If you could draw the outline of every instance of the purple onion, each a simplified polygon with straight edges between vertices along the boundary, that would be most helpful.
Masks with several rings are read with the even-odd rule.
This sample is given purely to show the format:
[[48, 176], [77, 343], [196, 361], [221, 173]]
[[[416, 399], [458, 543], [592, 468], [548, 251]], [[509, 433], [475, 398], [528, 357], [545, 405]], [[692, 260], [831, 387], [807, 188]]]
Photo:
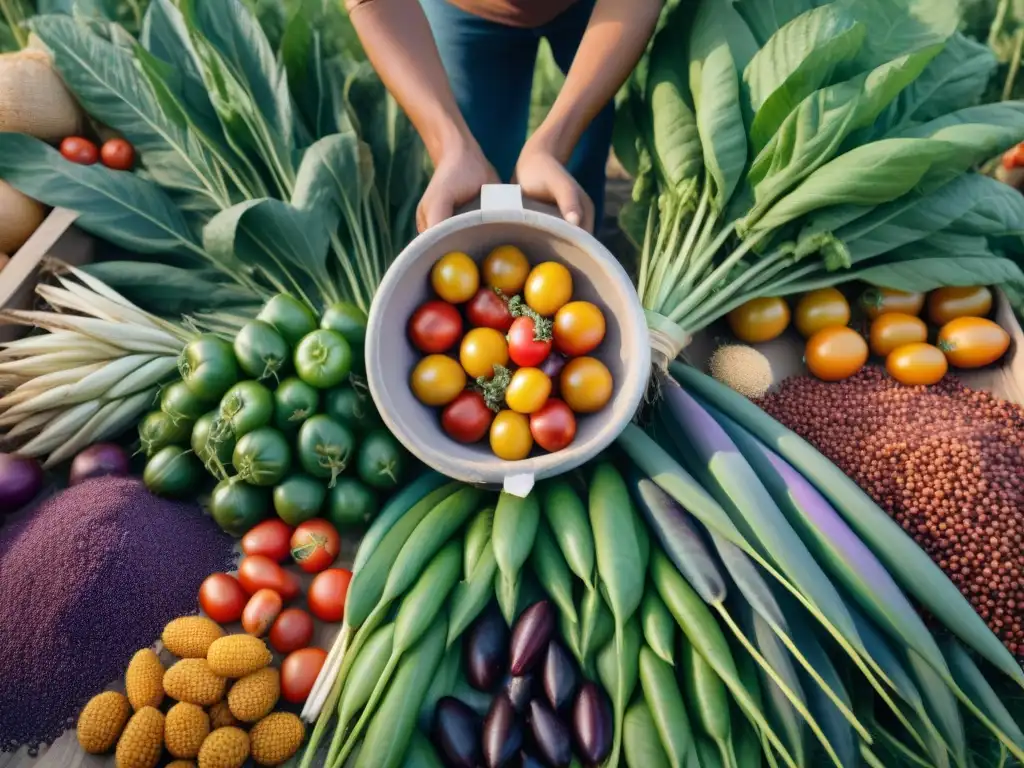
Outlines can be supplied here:
[[8, 454], [0, 453], [0, 515], [13, 514], [33, 500], [43, 490], [44, 476], [41, 466], [35, 459]]
[[125, 476], [129, 475], [129, 457], [122, 447], [112, 443], [98, 443], [87, 448], [76, 455], [71, 465], [69, 479], [69, 486], [73, 486], [91, 478], [108, 475]]

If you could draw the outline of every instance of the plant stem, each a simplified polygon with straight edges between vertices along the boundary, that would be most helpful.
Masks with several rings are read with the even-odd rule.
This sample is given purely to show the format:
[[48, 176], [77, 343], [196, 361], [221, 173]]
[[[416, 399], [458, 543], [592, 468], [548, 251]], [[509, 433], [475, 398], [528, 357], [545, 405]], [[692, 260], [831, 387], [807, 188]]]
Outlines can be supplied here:
[[649, 207], [643, 243], [641, 250], [640, 263], [638, 269], [638, 294], [641, 300], [643, 306], [647, 307], [648, 303], [646, 295], [648, 280], [648, 270], [650, 267], [652, 244], [652, 237], [655, 224], [656, 214], [656, 210], [653, 205]]
[[703, 190], [698, 206], [681, 248], [678, 256], [672, 260], [671, 268], [660, 283], [657, 306], [662, 308], [669, 297], [681, 274], [685, 274], [685, 269], [692, 263], [694, 256], [694, 245], [698, 240], [698, 236], [703, 230], [710, 205], [710, 185], [706, 183]]
[[[733, 267], [737, 264], [770, 233], [767, 231], [763, 231], [746, 240], [698, 285], [682, 303], [669, 315], [669, 319], [677, 323], [704, 300], [717, 283], [726, 277]], [[706, 255], [702, 254], [702, 258]]]
[[348, 280], [354, 302], [365, 312], [369, 310], [367, 304], [363, 299], [361, 287], [357, 276], [353, 269], [352, 262], [347, 253], [336, 232], [331, 234], [331, 240], [332, 248], [343, 271]]
[[1024, 28], [1016, 30], [1013, 37], [1014, 44], [1014, 48], [1007, 76], [1002, 93], [1002, 101], [1009, 101], [1012, 97], [1017, 76], [1019, 72], [1022, 58], [1022, 48], [1024, 48]]

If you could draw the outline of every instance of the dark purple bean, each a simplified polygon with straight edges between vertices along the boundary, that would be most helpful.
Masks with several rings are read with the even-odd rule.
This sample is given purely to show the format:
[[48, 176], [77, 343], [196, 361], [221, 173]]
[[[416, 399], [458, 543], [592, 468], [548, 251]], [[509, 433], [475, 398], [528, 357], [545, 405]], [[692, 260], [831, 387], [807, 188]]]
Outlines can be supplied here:
[[534, 743], [537, 751], [545, 763], [552, 768], [563, 768], [569, 765], [572, 759], [572, 749], [570, 732], [563, 723], [559, 721], [554, 712], [541, 699], [535, 699], [530, 703], [529, 716], [529, 724]]
[[539, 663], [554, 632], [556, 623], [556, 612], [551, 602], [544, 600], [533, 604], [526, 609], [515, 624], [510, 641], [510, 671], [515, 677], [530, 671]]
[[450, 768], [477, 768], [481, 758], [479, 717], [465, 704], [454, 697], [443, 697], [436, 705], [432, 737], [444, 764]]
[[552, 708], [557, 711], [561, 709], [571, 701], [576, 689], [578, 681], [575, 665], [570, 655], [560, 643], [552, 641], [548, 646], [543, 669], [543, 684], [545, 695]]
[[508, 655], [509, 629], [499, 611], [488, 611], [476, 621], [468, 633], [464, 645], [464, 659], [467, 680], [469, 684], [478, 690], [491, 692], [499, 682], [507, 667]]
[[557, 382], [560, 375], [567, 362], [565, 357], [557, 351], [552, 351], [544, 361], [540, 364], [539, 369], [547, 375], [553, 382]]
[[499, 694], [495, 698], [483, 723], [482, 746], [483, 758], [487, 768], [498, 768], [509, 764], [522, 747], [522, 729], [512, 704], [504, 694]]
[[597, 685], [588, 681], [581, 688], [574, 703], [573, 712], [573, 738], [578, 752], [587, 764], [595, 765], [604, 762], [611, 750], [613, 734], [613, 722], [611, 705], [607, 697]]
[[504, 686], [505, 693], [517, 713], [523, 713], [534, 694], [534, 679], [533, 675], [525, 675], [518, 677], [507, 677]]

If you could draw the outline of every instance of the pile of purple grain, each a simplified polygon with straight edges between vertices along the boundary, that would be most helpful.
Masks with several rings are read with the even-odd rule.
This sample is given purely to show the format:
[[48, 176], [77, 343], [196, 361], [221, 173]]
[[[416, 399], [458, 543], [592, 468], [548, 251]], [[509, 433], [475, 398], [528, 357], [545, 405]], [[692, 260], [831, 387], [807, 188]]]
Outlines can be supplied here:
[[175, 617], [197, 612], [197, 591], [209, 573], [233, 569], [233, 540], [195, 505], [153, 497], [137, 479], [107, 477], [90, 480], [58, 494], [0, 528], [0, 751], [15, 751], [26, 744], [32, 752], [41, 744], [50, 743], [75, 722], [78, 711], [88, 700], [122, 675], [133, 653], [157, 640], [164, 625]]
[[952, 580], [1003, 643], [1019, 659], [1024, 658], [1024, 560], [1024, 408], [967, 387], [950, 375], [931, 387], [905, 387], [877, 368], [871, 367], [840, 383], [825, 383], [809, 377], [791, 378], [758, 403], [765, 411], [809, 441], [856, 482], [909, 533]]

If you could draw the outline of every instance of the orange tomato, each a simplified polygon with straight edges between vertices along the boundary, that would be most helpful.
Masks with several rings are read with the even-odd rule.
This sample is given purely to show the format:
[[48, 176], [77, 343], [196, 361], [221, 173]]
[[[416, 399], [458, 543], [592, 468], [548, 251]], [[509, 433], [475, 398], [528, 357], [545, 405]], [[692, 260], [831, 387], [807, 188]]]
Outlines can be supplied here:
[[523, 297], [530, 308], [542, 316], [548, 317], [553, 315], [571, 300], [573, 291], [573, 283], [571, 274], [565, 266], [557, 262], [545, 262], [534, 267], [529, 274], [523, 292]]
[[948, 370], [947, 360], [941, 350], [934, 346], [926, 343], [912, 343], [897, 348], [890, 353], [886, 359], [886, 369], [891, 376], [899, 382], [907, 386], [932, 385], [941, 380]]
[[559, 391], [563, 400], [575, 413], [592, 413], [600, 410], [607, 404], [611, 397], [613, 389], [613, 381], [610, 371], [602, 362], [592, 357], [577, 357], [567, 363], [561, 373]]
[[471, 329], [464, 337], [460, 346], [459, 356], [463, 369], [473, 378], [493, 376], [495, 365], [506, 366], [509, 359], [508, 345], [505, 335], [495, 329], [487, 327]]
[[834, 327], [820, 330], [807, 341], [805, 349], [805, 361], [810, 372], [819, 379], [826, 381], [837, 381], [850, 377], [862, 368], [868, 357], [868, 346], [865, 340], [853, 329], [846, 327]]
[[864, 291], [860, 298], [860, 305], [869, 319], [873, 320], [884, 314], [893, 313], [898, 313], [916, 316], [920, 314], [924, 306], [926, 296], [920, 292], [907, 292], [887, 288], [871, 287]]
[[913, 315], [893, 312], [877, 316], [871, 325], [869, 334], [871, 353], [884, 358], [896, 348], [907, 344], [923, 342], [927, 340], [928, 330], [924, 321]]
[[411, 378], [411, 387], [414, 394], [423, 404], [430, 406], [444, 406], [456, 398], [466, 387], [466, 373], [457, 361], [444, 355], [435, 354], [422, 358], [414, 369]]
[[459, 304], [467, 301], [475, 295], [479, 286], [479, 271], [477, 265], [467, 254], [459, 252], [452, 252], [444, 256], [435, 263], [431, 270], [431, 283], [434, 290], [440, 298], [452, 304]]
[[518, 413], [525, 414], [532, 414], [543, 407], [551, 393], [552, 383], [549, 377], [537, 368], [525, 367], [515, 371], [505, 393], [505, 399], [509, 408]]
[[938, 337], [938, 347], [944, 354], [949, 364], [958, 368], [976, 368], [991, 364], [999, 359], [1008, 349], [1010, 342], [1010, 336], [1001, 326], [990, 320], [978, 317], [960, 317], [949, 322], [941, 328]]
[[559, 309], [555, 315], [553, 326], [553, 342], [556, 349], [568, 356], [576, 356], [588, 354], [600, 345], [605, 336], [606, 326], [604, 315], [598, 307], [587, 301], [571, 301]]
[[732, 332], [738, 339], [747, 343], [762, 343], [776, 338], [786, 330], [790, 321], [790, 310], [784, 299], [777, 297], [764, 297], [752, 299], [728, 313], [727, 320]]
[[846, 326], [850, 319], [850, 307], [844, 295], [837, 288], [829, 287], [809, 292], [800, 298], [794, 313], [794, 323], [799, 333], [806, 339], [825, 328]]
[[976, 286], [960, 287], [953, 286], [936, 289], [927, 296], [928, 317], [931, 322], [938, 326], [942, 326], [954, 319], [962, 317], [984, 317], [991, 311], [993, 299], [991, 291], [986, 286]]
[[490, 428], [489, 442], [493, 453], [499, 458], [510, 461], [525, 459], [533, 448], [533, 438], [530, 430], [528, 417], [510, 410], [502, 410], [495, 417]]
[[509, 245], [503, 245], [493, 249], [484, 261], [482, 267], [483, 277], [486, 284], [503, 292], [506, 296], [510, 297], [522, 290], [530, 270], [529, 262], [521, 250], [515, 246]]
[[257, 591], [248, 601], [243, 611], [241, 622], [246, 633], [258, 637], [262, 637], [276, 620], [283, 609], [283, 600], [277, 592], [266, 588]]

